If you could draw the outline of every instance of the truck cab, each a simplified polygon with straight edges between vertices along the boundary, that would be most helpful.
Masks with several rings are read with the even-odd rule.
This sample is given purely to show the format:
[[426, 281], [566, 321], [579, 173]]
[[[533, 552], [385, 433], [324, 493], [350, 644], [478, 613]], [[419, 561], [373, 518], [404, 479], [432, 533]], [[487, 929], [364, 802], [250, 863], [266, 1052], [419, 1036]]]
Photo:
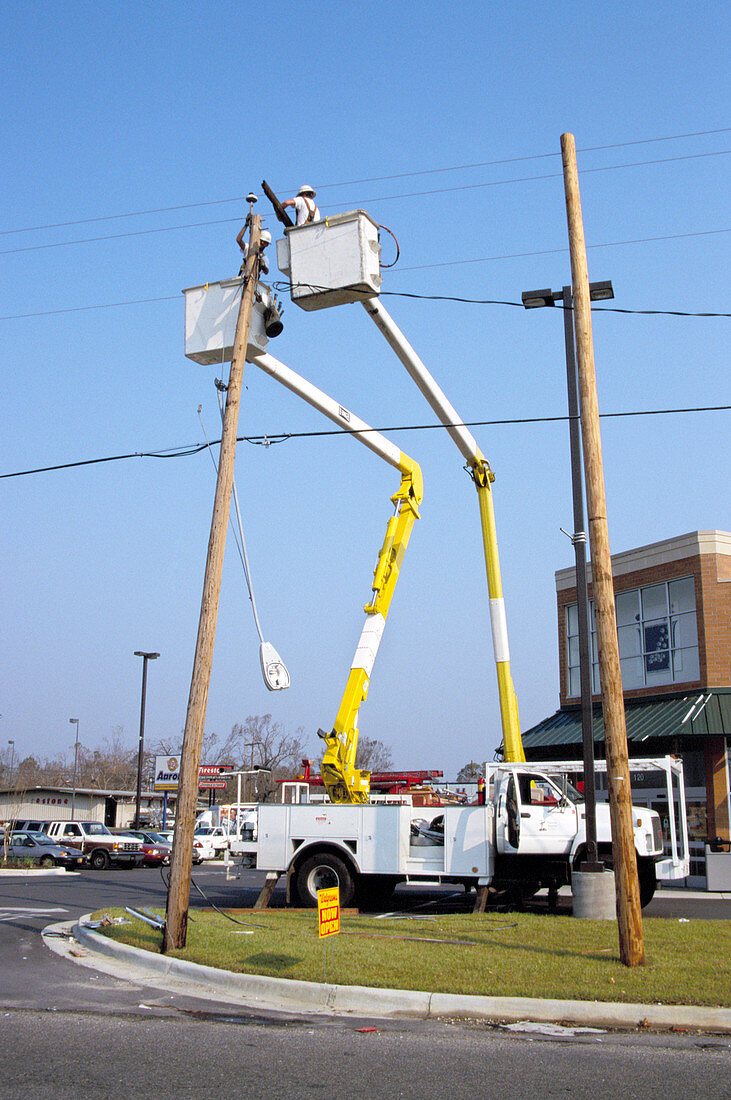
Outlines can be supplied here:
[[[583, 795], [568, 779], [566, 773], [535, 765], [488, 765], [488, 790], [495, 807], [496, 880], [509, 884], [521, 883], [523, 892], [542, 886], [554, 888], [571, 883], [571, 871], [578, 869], [584, 858], [586, 847], [586, 813]], [[663, 840], [659, 813], [643, 807], [633, 807], [632, 815], [638, 868], [641, 905], [649, 904], [657, 884], [656, 864], [663, 858]], [[611, 870], [612, 864], [612, 849], [610, 811], [607, 803], [598, 802], [596, 808], [598, 858]]]

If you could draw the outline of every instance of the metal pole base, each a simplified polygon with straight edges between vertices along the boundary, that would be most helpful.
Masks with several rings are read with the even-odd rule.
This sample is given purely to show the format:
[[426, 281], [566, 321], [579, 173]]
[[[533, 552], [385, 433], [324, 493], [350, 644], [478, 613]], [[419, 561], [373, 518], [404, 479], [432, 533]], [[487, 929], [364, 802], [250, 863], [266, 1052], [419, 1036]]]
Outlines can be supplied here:
[[597, 872], [572, 872], [573, 916], [577, 918], [601, 920], [616, 920], [616, 900], [614, 871]]

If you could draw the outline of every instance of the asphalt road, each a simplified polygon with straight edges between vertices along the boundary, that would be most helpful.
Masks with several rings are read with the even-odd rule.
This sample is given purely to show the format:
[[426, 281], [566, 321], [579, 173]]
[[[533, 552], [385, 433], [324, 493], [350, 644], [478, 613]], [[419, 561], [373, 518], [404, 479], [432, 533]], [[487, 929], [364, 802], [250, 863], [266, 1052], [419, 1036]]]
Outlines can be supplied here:
[[[213, 1096], [236, 1089], [250, 1097], [312, 1096], [441, 1097], [458, 1090], [485, 1096], [523, 1097], [534, 1091], [547, 1097], [592, 1095], [597, 1100], [623, 1093], [648, 1099], [680, 1095], [728, 1096], [731, 1039], [697, 1034], [584, 1033], [555, 1035], [444, 1021], [377, 1021], [265, 1015], [113, 978], [50, 952], [39, 935], [45, 926], [106, 906], [164, 904], [165, 886], [157, 870], [140, 869], [30, 878], [0, 876], [0, 1097], [106, 1097]], [[239, 882], [227, 882], [222, 866], [209, 864], [195, 870], [194, 879], [205, 897], [194, 890], [190, 905], [248, 906], [257, 895], [262, 876], [250, 872]], [[729, 916], [729, 904], [700, 898], [695, 916]], [[400, 890], [395, 901], [401, 908], [423, 903], [423, 896]], [[652, 902], [673, 916], [673, 898]], [[434, 894], [450, 905], [449, 891]], [[274, 904], [284, 903], [280, 889]]]

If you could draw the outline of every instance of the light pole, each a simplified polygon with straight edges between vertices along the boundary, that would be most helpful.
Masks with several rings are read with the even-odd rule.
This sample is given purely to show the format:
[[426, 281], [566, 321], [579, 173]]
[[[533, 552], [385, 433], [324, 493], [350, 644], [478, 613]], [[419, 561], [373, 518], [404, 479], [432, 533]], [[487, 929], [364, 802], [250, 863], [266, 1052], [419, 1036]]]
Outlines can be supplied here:
[[72, 820], [75, 819], [75, 805], [76, 793], [77, 773], [78, 755], [79, 733], [79, 718], [69, 718], [69, 724], [75, 724], [76, 729], [75, 734], [74, 765], [72, 795], [72, 810], [71, 812]]
[[8, 743], [11, 747], [11, 757], [10, 768], [9, 781], [8, 786], [12, 788], [12, 779], [14, 763], [14, 747], [15, 743], [14, 740], [8, 740]]
[[134, 655], [143, 658], [143, 666], [141, 696], [140, 725], [138, 754], [136, 795], [135, 828], [140, 829], [141, 792], [142, 778], [142, 767], [144, 744], [144, 731], [146, 696], [147, 664], [149, 660], [153, 660], [159, 657], [159, 653], [152, 653], [140, 651], [135, 651]]
[[[584, 506], [584, 484], [579, 414], [578, 379], [573, 322], [573, 299], [571, 286], [564, 286], [561, 291], [541, 290], [522, 293], [522, 299], [525, 309], [554, 306], [558, 300], [563, 304], [572, 482], [574, 531], [571, 541], [574, 547], [577, 586], [580, 686], [582, 725], [586, 842], [586, 857], [580, 869], [585, 872], [602, 872], [603, 864], [598, 861], [596, 822], [596, 802], [593, 727], [591, 638], [586, 561], [586, 541]], [[613, 299], [614, 295], [611, 281], [590, 284], [590, 297], [592, 301]]]

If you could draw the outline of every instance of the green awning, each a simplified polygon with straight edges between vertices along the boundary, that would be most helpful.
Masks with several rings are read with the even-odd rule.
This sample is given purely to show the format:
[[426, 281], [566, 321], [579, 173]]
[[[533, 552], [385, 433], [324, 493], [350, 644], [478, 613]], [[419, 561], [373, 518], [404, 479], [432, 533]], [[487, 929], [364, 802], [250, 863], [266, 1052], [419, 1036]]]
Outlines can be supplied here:
[[[629, 700], [625, 700], [625, 709], [628, 744], [682, 737], [731, 736], [731, 688], [693, 693], [682, 697]], [[582, 745], [581, 711], [579, 707], [561, 710], [521, 734], [525, 750], [565, 745]], [[604, 742], [604, 731], [601, 705], [593, 708], [593, 735], [596, 742]]]

